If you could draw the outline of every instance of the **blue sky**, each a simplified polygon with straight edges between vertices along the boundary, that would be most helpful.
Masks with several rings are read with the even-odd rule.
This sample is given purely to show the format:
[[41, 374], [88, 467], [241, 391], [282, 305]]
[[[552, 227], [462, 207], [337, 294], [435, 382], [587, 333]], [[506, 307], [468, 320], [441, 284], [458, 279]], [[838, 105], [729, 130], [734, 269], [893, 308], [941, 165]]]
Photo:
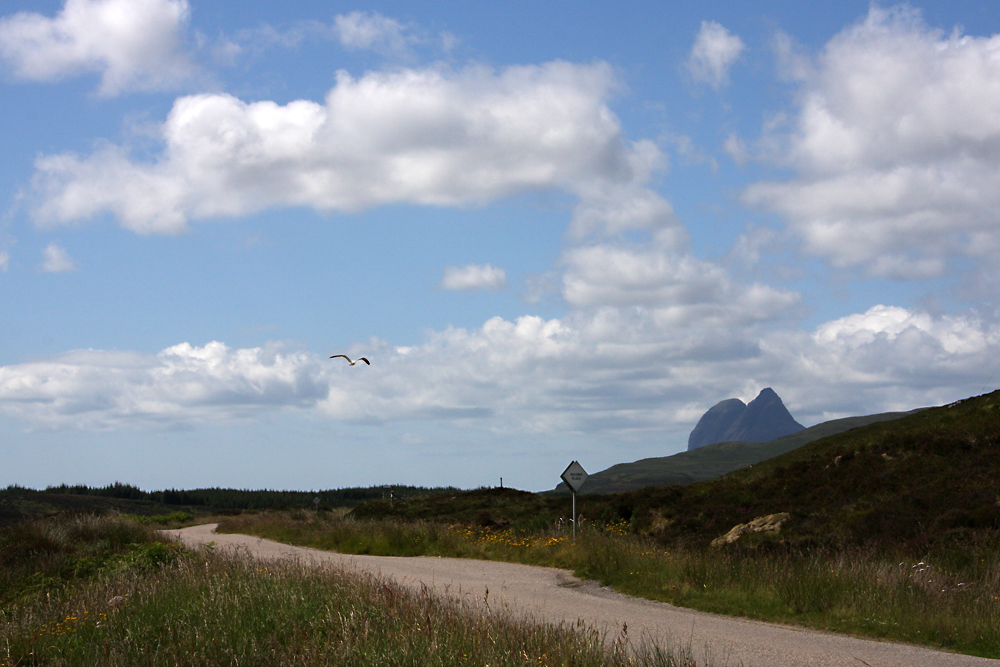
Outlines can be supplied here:
[[[0, 484], [131, 483], [147, 488], [219, 486], [311, 489], [388, 483], [475, 486], [498, 482], [533, 490], [551, 488], [572, 458], [593, 472], [619, 462], [680, 452], [700, 414], [719, 401], [773, 387], [801, 423], [943, 403], [997, 388], [1000, 354], [997, 271], [1000, 249], [1000, 15], [991, 3], [698, 3], [432, 3], [230, 3], [189, 0], [11, 1], [0, 13], [0, 201]], [[349, 367], [336, 354], [366, 355], [373, 365]]]

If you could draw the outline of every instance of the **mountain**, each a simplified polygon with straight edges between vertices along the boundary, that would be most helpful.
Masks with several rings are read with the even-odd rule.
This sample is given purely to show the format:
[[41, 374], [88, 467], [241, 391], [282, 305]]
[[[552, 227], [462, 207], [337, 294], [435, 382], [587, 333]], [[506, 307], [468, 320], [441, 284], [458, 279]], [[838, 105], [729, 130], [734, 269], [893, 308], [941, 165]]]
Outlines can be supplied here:
[[754, 400], [747, 404], [738, 399], [728, 399], [717, 404], [704, 414], [689, 436], [688, 451], [720, 442], [765, 442], [803, 430], [805, 427], [795, 421], [784, 405], [779, 396], [770, 388], [764, 388]]
[[729, 436], [734, 427], [747, 410], [747, 405], [740, 399], [734, 398], [722, 401], [713, 406], [702, 416], [689, 436], [688, 445], [688, 451], [714, 443], [737, 440]]
[[792, 520], [779, 537], [792, 545], [825, 547], [851, 545], [868, 549], [903, 549], [914, 555], [967, 554], [965, 562], [974, 562], [978, 555], [1000, 548], [1000, 504], [997, 497], [997, 481], [1000, 477], [1000, 391], [938, 407], [920, 410], [890, 422], [876, 423], [817, 440], [779, 456], [705, 482], [684, 486], [646, 488], [629, 494], [633, 530], [650, 532], [666, 544], [707, 545], [738, 523], [780, 512], [790, 512]]
[[[637, 490], [647, 486], [661, 486], [692, 483], [713, 479], [734, 471], [780, 455], [822, 438], [879, 422], [895, 420], [915, 412], [894, 412], [832, 420], [767, 442], [721, 442], [665, 457], [652, 457], [628, 463], [621, 463], [590, 475], [580, 492], [587, 495]], [[555, 490], [568, 492], [563, 483]]]

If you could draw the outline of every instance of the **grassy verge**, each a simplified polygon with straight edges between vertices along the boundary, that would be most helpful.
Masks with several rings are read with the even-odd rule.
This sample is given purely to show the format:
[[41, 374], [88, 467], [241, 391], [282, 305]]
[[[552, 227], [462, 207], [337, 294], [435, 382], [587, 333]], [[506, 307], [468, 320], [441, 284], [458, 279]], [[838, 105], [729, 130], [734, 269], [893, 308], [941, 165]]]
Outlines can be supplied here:
[[627, 593], [701, 610], [928, 645], [986, 657], [1000, 658], [1000, 558], [986, 556], [958, 567], [932, 561], [917, 561], [861, 550], [794, 552], [769, 544], [725, 549], [666, 551], [653, 541], [626, 534], [626, 523], [585, 527], [575, 543], [567, 539], [564, 533], [545, 531], [531, 534], [435, 524], [431, 522], [362, 521], [298, 512], [235, 517], [221, 523], [220, 531], [253, 534], [285, 542], [357, 554], [450, 556], [502, 560], [567, 568]]
[[[650, 646], [632, 646], [605, 638], [583, 628], [535, 624], [476, 607], [409, 592], [384, 580], [294, 563], [262, 564], [246, 555], [223, 555], [208, 551], [189, 553], [155, 539], [152, 530], [121, 517], [80, 517], [70, 520], [52, 519], [0, 532], [0, 568], [9, 583], [0, 607], [0, 667], [35, 665], [284, 665], [431, 666], [438, 665], [691, 666], [690, 651], [667, 652]], [[104, 551], [115, 553], [100, 566], [87, 570], [63, 568], [66, 563]], [[36, 535], [29, 549], [16, 550], [17, 536]], [[29, 585], [23, 583], [44, 570], [46, 581]], [[159, 550], [171, 556], [157, 559], [144, 557]], [[32, 562], [52, 563], [33, 570]]]

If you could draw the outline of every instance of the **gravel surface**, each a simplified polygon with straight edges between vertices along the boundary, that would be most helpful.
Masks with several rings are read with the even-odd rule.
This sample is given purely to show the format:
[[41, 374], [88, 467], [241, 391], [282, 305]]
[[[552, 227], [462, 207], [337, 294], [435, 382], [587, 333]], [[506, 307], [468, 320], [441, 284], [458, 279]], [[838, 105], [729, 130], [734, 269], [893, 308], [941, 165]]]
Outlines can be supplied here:
[[409, 558], [347, 555], [293, 546], [251, 536], [214, 533], [216, 523], [163, 532], [178, 537], [185, 545], [196, 546], [214, 542], [217, 548], [242, 547], [261, 559], [296, 558], [334, 564], [347, 569], [377, 574], [419, 591], [424, 585], [441, 594], [506, 608], [515, 613], [554, 623], [581, 621], [615, 639], [626, 623], [629, 638], [647, 637], [664, 645], [691, 646], [699, 664], [753, 667], [919, 667], [1000, 666], [1000, 660], [988, 660], [904, 644], [884, 642], [700, 612], [626, 596], [589, 581], [581, 581], [565, 570], [490, 561], [423, 557]]

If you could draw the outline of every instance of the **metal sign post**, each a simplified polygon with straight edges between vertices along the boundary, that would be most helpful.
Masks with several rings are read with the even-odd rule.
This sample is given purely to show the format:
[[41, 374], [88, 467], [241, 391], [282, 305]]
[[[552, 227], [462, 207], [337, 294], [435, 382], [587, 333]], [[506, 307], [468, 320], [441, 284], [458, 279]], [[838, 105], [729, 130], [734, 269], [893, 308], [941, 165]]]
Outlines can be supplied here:
[[589, 475], [579, 463], [573, 460], [562, 474], [561, 478], [572, 491], [572, 510], [573, 538], [575, 541], [577, 520], [576, 511], [576, 493], [587, 479]]

